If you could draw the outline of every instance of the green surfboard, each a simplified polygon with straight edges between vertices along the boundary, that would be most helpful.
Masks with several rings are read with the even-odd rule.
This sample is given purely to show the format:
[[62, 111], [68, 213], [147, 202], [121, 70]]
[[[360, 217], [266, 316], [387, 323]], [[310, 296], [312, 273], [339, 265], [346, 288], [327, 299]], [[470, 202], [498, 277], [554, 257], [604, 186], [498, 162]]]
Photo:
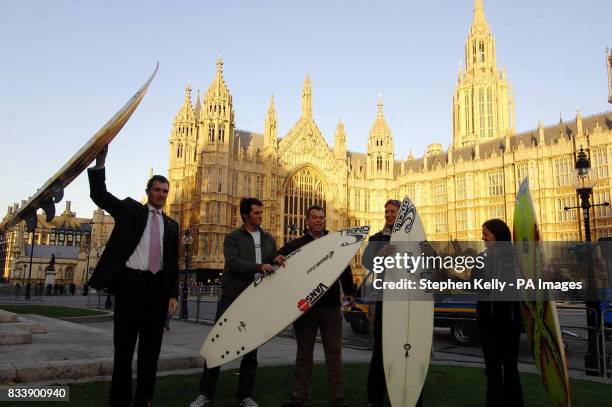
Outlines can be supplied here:
[[[554, 406], [571, 406], [569, 378], [565, 353], [555, 302], [536, 298], [536, 301], [524, 299], [521, 303], [521, 308], [524, 326], [537, 368], [541, 375], [544, 386]], [[537, 244], [527, 242], [540, 242], [540, 237], [535, 210], [529, 189], [528, 177], [520, 185], [516, 200], [513, 224], [513, 237], [518, 253], [518, 260], [523, 278], [536, 280], [541, 277], [544, 259], [542, 253]]]

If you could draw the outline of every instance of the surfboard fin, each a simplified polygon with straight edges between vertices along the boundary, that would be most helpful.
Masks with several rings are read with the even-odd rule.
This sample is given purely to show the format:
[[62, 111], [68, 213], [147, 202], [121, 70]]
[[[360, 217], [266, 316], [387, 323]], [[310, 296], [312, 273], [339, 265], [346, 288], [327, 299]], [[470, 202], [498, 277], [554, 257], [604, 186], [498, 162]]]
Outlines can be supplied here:
[[37, 224], [37, 220], [36, 211], [34, 211], [30, 210], [22, 215], [22, 219], [25, 220], [26, 224], [26, 229], [28, 233], [29, 233], [33, 232], [36, 228]]
[[64, 188], [60, 185], [55, 189], [54, 193], [53, 198], [54, 203], [58, 203], [63, 199], [64, 195]]
[[49, 199], [42, 202], [41, 203], [41, 210], [42, 208], [46, 215], [46, 220], [47, 222], [51, 222], [55, 216], [56, 209], [55, 206], [53, 199]]

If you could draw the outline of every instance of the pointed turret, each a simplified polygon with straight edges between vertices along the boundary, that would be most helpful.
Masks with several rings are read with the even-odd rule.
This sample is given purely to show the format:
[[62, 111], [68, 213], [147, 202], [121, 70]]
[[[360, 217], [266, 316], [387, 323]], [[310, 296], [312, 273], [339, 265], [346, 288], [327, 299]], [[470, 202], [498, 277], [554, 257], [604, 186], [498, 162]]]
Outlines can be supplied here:
[[[184, 94], [184, 102], [175, 117], [171, 135], [169, 141], [170, 157], [168, 169], [168, 177], [170, 184], [170, 194], [168, 198], [168, 204], [167, 208], [171, 208], [172, 204], [176, 203], [180, 200], [179, 196], [183, 188], [185, 179], [195, 175], [195, 162], [197, 118], [192, 105], [191, 94], [192, 90], [190, 85], [187, 85]], [[177, 215], [174, 211], [172, 216]]]
[[582, 136], [583, 134], [583, 118], [581, 113], [580, 110], [577, 110], [576, 113], [576, 118], [577, 132], [577, 136]]
[[199, 144], [206, 150], [222, 151], [228, 153], [233, 152], [234, 116], [232, 97], [223, 77], [223, 59], [219, 56], [217, 60], [215, 77], [204, 96], [203, 103], [202, 112], [200, 116], [200, 133], [202, 141]]
[[272, 94], [269, 107], [266, 117], [264, 125], [264, 156], [267, 157], [271, 155], [276, 153], [277, 147], [277, 118], [275, 110], [274, 101], [274, 97]]
[[194, 107], [194, 114], [197, 120], [198, 119], [199, 119], [201, 112], [201, 106], [200, 91], [198, 88], [197, 92], [196, 101]]
[[176, 115], [173, 124], [172, 132], [169, 140], [170, 146], [170, 158], [169, 169], [179, 169], [183, 167], [187, 164], [193, 161], [193, 154], [187, 154], [188, 151], [193, 153], [195, 146], [195, 135], [196, 117], [194, 113], [191, 101], [191, 88], [188, 84], [185, 89], [183, 104]]
[[538, 124], [538, 146], [544, 146], [545, 144], [544, 126], [542, 121], [540, 120]]
[[367, 174], [370, 179], [393, 179], [394, 153], [394, 148], [391, 130], [386, 121], [384, 115], [382, 99], [382, 95], [380, 95], [378, 100], [376, 118], [369, 135], [368, 143]]
[[607, 48], [606, 49], [606, 63], [608, 75], [608, 76], [609, 97], [608, 101], [612, 104], [612, 51]]
[[303, 88], [302, 97], [302, 117], [312, 117], [312, 86], [311, 81], [309, 76], [307, 75], [305, 79]]
[[487, 31], [489, 28], [484, 11], [484, 7], [483, 0], [475, 0], [474, 5], [473, 15], [472, 28], [478, 28], [482, 30], [486, 29]]
[[192, 90], [189, 84], [185, 87], [184, 98], [184, 102], [180, 109], [175, 117], [174, 122], [176, 124], [195, 123], [195, 118], [194, 111], [192, 106], [191, 95]]
[[453, 98], [453, 144], [455, 148], [505, 136], [514, 133], [514, 103], [511, 88], [508, 82], [505, 70], [501, 73], [496, 64], [496, 44], [486, 19], [484, 11], [483, 0], [475, 0], [473, 19], [465, 46], [465, 71], [460, 71], [458, 83]]
[[340, 120], [337, 126], [336, 131], [334, 137], [334, 155], [336, 160], [340, 160], [345, 161], [347, 156], [347, 139], [344, 126], [342, 120]]

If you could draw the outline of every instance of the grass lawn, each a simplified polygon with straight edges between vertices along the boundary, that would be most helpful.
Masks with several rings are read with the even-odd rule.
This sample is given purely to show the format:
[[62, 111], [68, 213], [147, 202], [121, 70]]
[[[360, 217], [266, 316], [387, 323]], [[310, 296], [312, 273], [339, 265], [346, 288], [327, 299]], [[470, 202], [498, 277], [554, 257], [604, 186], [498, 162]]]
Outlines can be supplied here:
[[[485, 389], [484, 374], [482, 369], [476, 368], [441, 366], [431, 366], [425, 390], [425, 407], [462, 407], [483, 406]], [[262, 407], [278, 407], [290, 396], [293, 373], [293, 366], [259, 368], [257, 374], [257, 385], [254, 396]], [[154, 406], [187, 407], [197, 394], [199, 375], [177, 375], [158, 378]], [[612, 392], [610, 385], [594, 383], [587, 381], [573, 380], [573, 407], [598, 407], [609, 405]], [[70, 385], [70, 406], [107, 406], [109, 381]], [[345, 364], [346, 388], [346, 400], [351, 407], [365, 407], [366, 391], [367, 364]], [[531, 374], [521, 374], [525, 404], [530, 407], [551, 406], [538, 376]], [[238, 378], [236, 370], [221, 372], [214, 407], [234, 407], [236, 403], [234, 396], [237, 386]], [[324, 365], [316, 365], [312, 389], [312, 401], [307, 406], [329, 406], [329, 392], [325, 376]], [[19, 402], [21, 403], [2, 403], [3, 406], [23, 407], [27, 406], [38, 407], [45, 405], [67, 405], [63, 403]]]
[[36, 314], [48, 317], [58, 318], [103, 315], [108, 314], [102, 311], [67, 307], [55, 306], [33, 305], [0, 305], [0, 309], [19, 314]]

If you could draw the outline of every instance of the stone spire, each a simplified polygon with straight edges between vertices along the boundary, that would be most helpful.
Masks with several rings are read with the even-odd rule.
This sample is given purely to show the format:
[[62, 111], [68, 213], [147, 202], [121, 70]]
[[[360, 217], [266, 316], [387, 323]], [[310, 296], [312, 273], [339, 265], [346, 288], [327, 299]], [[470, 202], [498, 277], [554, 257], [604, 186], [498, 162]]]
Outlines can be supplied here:
[[219, 56], [216, 63], [216, 72], [215, 77], [212, 82], [203, 98], [203, 104], [199, 121], [200, 132], [203, 142], [198, 144], [198, 148], [211, 149], [221, 149], [227, 153], [233, 152], [234, 116], [232, 97], [223, 77], [223, 59]]
[[200, 115], [201, 109], [201, 102], [200, 95], [200, 91], [198, 88], [197, 92], [196, 101], [194, 108], [194, 112], [196, 119], [198, 119]]
[[334, 137], [334, 155], [337, 160], [346, 160], [346, 155], [347, 141], [344, 124], [341, 119], [337, 125], [336, 131]]
[[505, 70], [500, 71], [496, 64], [496, 44], [486, 19], [484, 11], [483, 0], [475, 0], [473, 19], [465, 46], [465, 72], [459, 72], [457, 85], [453, 98], [453, 147], [458, 148], [515, 133], [514, 101], [511, 88]]
[[175, 117], [174, 125], [189, 124], [194, 124], [195, 117], [192, 105], [191, 98], [191, 94], [192, 90], [190, 85], [188, 83], [185, 88], [184, 95], [184, 102], [180, 109]]
[[377, 105], [377, 118], [383, 118], [384, 121], [383, 103], [382, 100], [382, 94], [379, 94], [379, 97]]
[[302, 117], [312, 117], [312, 86], [311, 81], [309, 76], [307, 75], [305, 79], [303, 88], [302, 97]]
[[476, 28], [480, 28], [482, 30], [489, 30], [489, 28], [484, 11], [484, 7], [483, 0], [475, 0], [474, 5], [473, 18], [472, 25], [472, 29]]
[[275, 110], [274, 101], [274, 97], [272, 94], [269, 107], [266, 117], [264, 125], [264, 153], [267, 154], [267, 150], [270, 148], [276, 149], [277, 145], [277, 118]]
[[394, 145], [391, 130], [386, 121], [384, 115], [382, 97], [383, 96], [379, 95], [376, 117], [369, 134], [368, 144], [367, 173], [371, 179], [393, 179], [394, 153]]

